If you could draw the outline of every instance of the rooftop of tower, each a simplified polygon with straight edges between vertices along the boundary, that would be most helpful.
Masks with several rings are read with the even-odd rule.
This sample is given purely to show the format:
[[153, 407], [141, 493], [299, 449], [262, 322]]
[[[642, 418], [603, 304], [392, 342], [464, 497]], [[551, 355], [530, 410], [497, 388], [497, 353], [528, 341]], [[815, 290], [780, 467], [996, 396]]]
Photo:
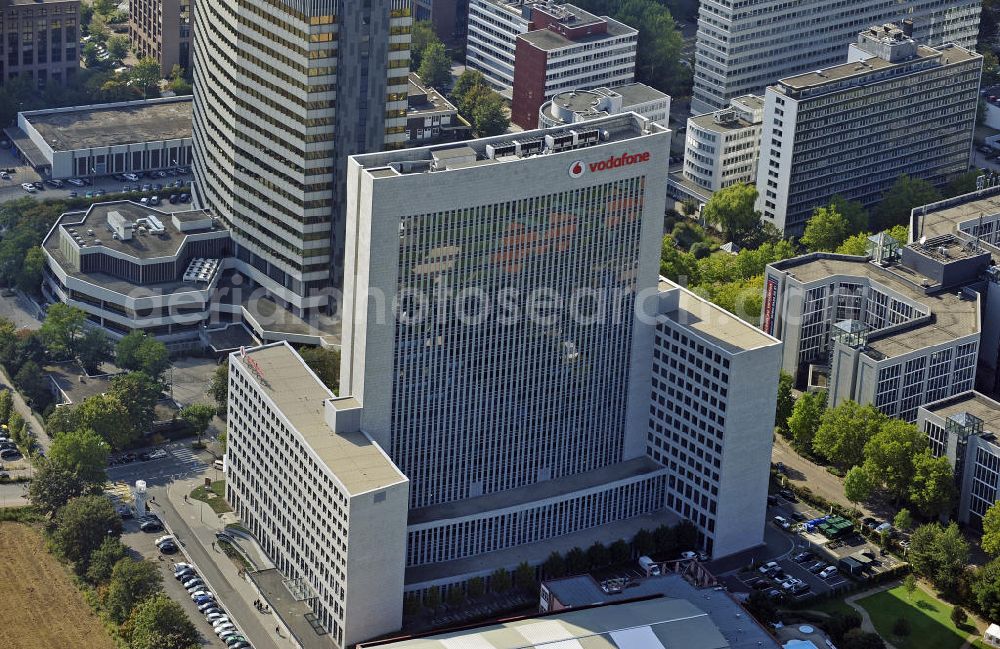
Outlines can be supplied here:
[[65, 151], [98, 147], [108, 147], [141, 142], [188, 139], [192, 138], [192, 105], [191, 96], [126, 102], [104, 105], [91, 105], [23, 112], [23, 116], [53, 150]]
[[231, 354], [231, 363], [243, 364], [260, 391], [270, 399], [301, 436], [318, 459], [322, 461], [353, 496], [403, 482], [408, 480], [374, 441], [364, 432], [336, 433], [328, 426], [325, 408], [357, 407], [357, 402], [349, 397], [339, 399], [325, 386], [286, 341], [246, 350], [245, 357], [239, 353]]
[[983, 430], [995, 434], [1000, 433], [1000, 403], [976, 391], [970, 391], [922, 406], [926, 410], [946, 419], [955, 416], [960, 417], [966, 413], [978, 418], [982, 422]]
[[585, 122], [461, 142], [351, 156], [351, 160], [376, 179], [388, 178], [417, 173], [437, 172], [516, 160], [532, 156], [564, 151], [613, 142], [626, 142], [652, 134], [665, 133], [670, 131], [634, 113], [623, 113]]

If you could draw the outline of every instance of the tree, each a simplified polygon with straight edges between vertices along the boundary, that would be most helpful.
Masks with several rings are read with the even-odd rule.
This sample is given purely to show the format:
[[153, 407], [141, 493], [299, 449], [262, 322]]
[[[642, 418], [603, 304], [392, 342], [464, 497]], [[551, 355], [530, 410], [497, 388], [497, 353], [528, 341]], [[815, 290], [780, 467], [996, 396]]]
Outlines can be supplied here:
[[912, 505], [923, 515], [929, 518], [940, 516], [951, 510], [957, 496], [952, 467], [946, 457], [933, 457], [929, 450], [925, 450], [913, 458], [913, 477], [909, 487], [909, 499]]
[[87, 485], [69, 468], [49, 462], [45, 462], [35, 471], [34, 476], [28, 487], [28, 500], [35, 508], [45, 515], [51, 517], [73, 499], [83, 494]]
[[[676, 95], [690, 95], [692, 70], [681, 65], [683, 41], [669, 10], [664, 5], [652, 0], [627, 0], [616, 2], [607, 8], [608, 13], [613, 13], [613, 17], [627, 25], [635, 26], [638, 31], [636, 62], [636, 80]], [[602, 10], [591, 5], [592, 9]]]
[[652, 533], [645, 529], [640, 529], [634, 536], [632, 540], [632, 546], [636, 554], [641, 556], [653, 554], [656, 548], [655, 541]]
[[674, 528], [666, 524], [658, 526], [654, 531], [652, 535], [656, 553], [663, 555], [671, 555], [677, 550], [678, 545]]
[[566, 572], [569, 576], [588, 572], [589, 567], [585, 553], [580, 547], [574, 547], [567, 552], [565, 556], [565, 562]]
[[114, 35], [108, 38], [106, 46], [107, 51], [111, 60], [120, 61], [128, 54], [130, 43], [128, 38], [123, 35]]
[[917, 586], [916, 579], [912, 573], [908, 573], [903, 580], [902, 584], [908, 596], [911, 597], [916, 590]]
[[760, 215], [755, 209], [755, 204], [757, 197], [757, 191], [754, 186], [743, 183], [737, 183], [716, 191], [706, 204], [702, 211], [702, 216], [707, 223], [720, 227], [727, 238], [736, 243], [743, 245], [750, 232], [760, 224]]
[[984, 552], [994, 557], [1000, 555], [1000, 500], [989, 507], [984, 516], [982, 523], [983, 531], [981, 541], [981, 546]]
[[972, 170], [953, 177], [946, 186], [943, 193], [945, 198], [956, 197], [976, 191], [976, 187], [977, 179], [981, 172], [977, 169]]
[[445, 87], [451, 80], [451, 62], [442, 43], [438, 42], [431, 42], [421, 54], [421, 62], [417, 72], [422, 81], [430, 87]]
[[422, 56], [427, 47], [435, 43], [440, 44], [441, 42], [435, 33], [431, 22], [426, 20], [417, 20], [412, 23], [410, 37], [411, 35], [410, 52], [411, 57], [410, 70], [420, 70]]
[[161, 79], [161, 71], [160, 64], [154, 59], [150, 57], [145, 57], [138, 61], [129, 72], [129, 83], [137, 89], [142, 91], [144, 99], [147, 98], [148, 89], [152, 86], [158, 86]]
[[868, 238], [870, 234], [866, 232], [861, 232], [847, 237], [837, 248], [835, 252], [839, 254], [859, 256], [867, 256]]
[[841, 642], [837, 646], [843, 649], [885, 649], [885, 643], [878, 634], [866, 632], [859, 628], [854, 628], [845, 633]]
[[823, 415], [812, 444], [813, 450], [844, 471], [863, 462], [865, 447], [869, 440], [880, 430], [887, 417], [871, 405], [862, 406], [852, 401], [845, 401], [836, 407], [827, 410]]
[[222, 362], [213, 373], [209, 388], [209, 393], [216, 405], [216, 414], [221, 417], [225, 417], [227, 411], [228, 401], [229, 377], [229, 367], [228, 362]]
[[128, 411], [118, 398], [114, 394], [106, 393], [88, 397], [77, 407], [75, 413], [80, 427], [93, 430], [107, 442], [112, 449], [120, 450], [128, 446], [139, 434], [135, 427], [135, 423], [128, 420]]
[[114, 564], [107, 590], [104, 597], [104, 607], [110, 618], [119, 624], [124, 623], [138, 604], [161, 590], [161, 575], [155, 563], [143, 560], [135, 560], [127, 556]]
[[476, 599], [483, 596], [485, 592], [485, 580], [481, 577], [475, 577], [470, 579], [467, 585], [467, 594], [469, 598]]
[[121, 536], [122, 522], [109, 499], [101, 495], [84, 495], [72, 499], [57, 512], [51, 538], [54, 549], [67, 560], [73, 562], [81, 574], [85, 573], [90, 557], [104, 542], [105, 538]]
[[83, 334], [77, 343], [77, 358], [87, 374], [93, 374], [97, 372], [101, 364], [113, 358], [113, 344], [104, 330], [94, 327], [89, 327]]
[[788, 420], [792, 414], [795, 402], [791, 392], [794, 385], [794, 377], [782, 370], [779, 374], [775, 419], [775, 425], [779, 430], [788, 432]]
[[827, 629], [835, 643], [841, 643], [848, 632], [861, 626], [862, 620], [860, 614], [854, 611], [844, 613], [835, 613], [829, 619], [827, 625]]
[[542, 571], [545, 578], [549, 579], [563, 577], [566, 573], [566, 568], [564, 558], [559, 552], [553, 551], [544, 562], [542, 566]]
[[927, 447], [927, 436], [911, 424], [897, 419], [887, 419], [865, 445], [863, 450], [865, 471], [870, 475], [874, 482], [892, 496], [896, 503], [904, 495], [910, 487], [914, 476], [914, 457], [922, 453]]
[[969, 557], [969, 548], [956, 523], [951, 522], [946, 529], [937, 523], [919, 526], [911, 536], [910, 545], [907, 556], [911, 564], [918, 574], [926, 577], [948, 597], [953, 597], [964, 574]]
[[587, 558], [590, 565], [591, 569], [601, 568], [607, 566], [609, 556], [607, 548], [603, 543], [596, 542], [587, 549]]
[[6, 389], [0, 389], [0, 423], [5, 423], [9, 420], [13, 407], [13, 397], [11, 391]]
[[903, 508], [898, 511], [893, 520], [893, 525], [897, 530], [906, 531], [912, 528], [913, 524], [913, 519], [910, 510], [906, 508]]
[[491, 92], [475, 105], [471, 115], [474, 130], [477, 137], [488, 137], [503, 134], [509, 128], [510, 122], [507, 116], [502, 99], [497, 93]]
[[303, 347], [299, 352], [302, 359], [325, 385], [336, 394], [339, 390], [339, 383], [341, 360], [340, 351], [333, 349], [326, 349], [318, 347]]
[[1000, 559], [994, 559], [975, 572], [970, 587], [972, 600], [977, 610], [985, 617], [992, 620], [1000, 617]]
[[502, 594], [510, 590], [511, 586], [511, 577], [509, 571], [503, 568], [498, 568], [491, 574], [490, 582], [491, 590], [495, 593]]
[[48, 454], [47, 463], [61, 466], [71, 471], [86, 485], [92, 487], [102, 487], [106, 480], [105, 470], [109, 449], [108, 445], [98, 434], [91, 430], [80, 430], [61, 434], [54, 439]]
[[688, 550], [697, 548], [699, 544], [699, 530], [691, 520], [684, 519], [675, 525], [673, 529], [676, 545], [675, 549]]
[[202, 438], [213, 418], [216, 410], [210, 406], [202, 404], [192, 404], [182, 409], [179, 414], [180, 418], [193, 428], [197, 436], [199, 445]]
[[661, 251], [660, 274], [685, 287], [699, 283], [699, 270], [697, 262], [693, 255], [678, 250], [671, 238], [666, 236]]
[[465, 595], [460, 585], [454, 584], [447, 590], [446, 603], [452, 606], [457, 606], [461, 604], [465, 601]]
[[862, 203], [855, 201], [851, 201], [840, 195], [836, 195], [831, 199], [830, 208], [835, 210], [844, 217], [848, 225], [848, 234], [852, 235], [863, 232], [868, 229], [869, 221], [869, 216]]
[[29, 360], [23, 364], [14, 378], [14, 383], [28, 399], [36, 410], [43, 410], [51, 400], [51, 394], [47, 378], [37, 363]]
[[75, 409], [71, 407], [60, 407], [54, 409], [45, 420], [45, 427], [50, 437], [55, 437], [61, 434], [79, 429], [79, 419], [76, 415]]
[[40, 288], [42, 279], [42, 275], [45, 264], [45, 257], [40, 247], [34, 246], [25, 253], [23, 264], [17, 275], [16, 284], [17, 288], [27, 293], [38, 295]]
[[521, 562], [517, 567], [514, 574], [514, 582], [516, 587], [528, 590], [533, 589], [537, 582], [536, 577], [536, 569], [526, 562]]
[[913, 208], [940, 200], [940, 193], [931, 184], [926, 181], [903, 174], [897, 180], [883, 195], [880, 202], [872, 213], [872, 226], [876, 231], [885, 230], [895, 225], [908, 224], [910, 220], [910, 215]]
[[101, 585], [110, 580], [114, 566], [128, 554], [126, 546], [117, 538], [107, 537], [102, 543], [92, 554], [86, 573], [87, 580], [94, 585]]
[[139, 604], [135, 609], [129, 624], [129, 649], [189, 649], [199, 644], [199, 633], [181, 606], [163, 593], [157, 593]]
[[467, 68], [458, 78], [452, 88], [451, 96], [457, 106], [461, 107], [467, 94], [477, 88], [484, 87], [488, 87], [484, 77], [481, 72]]
[[136, 433], [143, 433], [149, 430], [154, 419], [155, 406], [161, 395], [162, 389], [161, 385], [144, 372], [134, 372], [113, 376], [108, 394], [116, 398], [125, 408], [128, 414], [128, 419]]
[[763, 591], [755, 590], [751, 592], [744, 605], [747, 611], [762, 625], [767, 625], [776, 620], [777, 616], [777, 606]]
[[77, 341], [82, 335], [87, 315], [80, 309], [61, 302], [57, 302], [49, 307], [46, 317], [39, 331], [46, 348], [54, 357], [68, 358], [75, 354]]
[[872, 491], [874, 487], [873, 480], [868, 470], [860, 466], [853, 466], [847, 473], [844, 480], [844, 489], [845, 495], [850, 502], [854, 504], [866, 501], [870, 498]]
[[439, 607], [441, 603], [441, 597], [439, 588], [436, 586], [432, 586], [425, 591], [423, 599], [423, 603], [426, 608], [433, 610]]
[[965, 625], [968, 620], [968, 613], [960, 606], [957, 605], [953, 607], [950, 615], [950, 619], [956, 627], [961, 627]]
[[143, 332], [137, 330], [131, 332], [118, 341], [116, 348], [116, 364], [123, 369], [144, 372], [152, 378], [158, 381], [169, 366], [169, 355], [165, 346], [162, 342], [148, 336]]
[[94, 68], [100, 63], [99, 54], [99, 50], [95, 41], [90, 41], [83, 46], [82, 51], [85, 66], [88, 68]]
[[850, 225], [845, 217], [838, 212], [833, 205], [826, 207], [815, 207], [812, 217], [808, 220], [800, 242], [811, 251], [835, 251], [849, 234]]
[[620, 565], [628, 562], [631, 557], [631, 552], [628, 543], [621, 539], [618, 539], [609, 546], [609, 561], [611, 565]]
[[823, 421], [826, 408], [826, 392], [805, 392], [794, 403], [791, 416], [787, 419], [787, 427], [797, 447], [806, 450], [813, 450], [815, 442], [814, 438]]

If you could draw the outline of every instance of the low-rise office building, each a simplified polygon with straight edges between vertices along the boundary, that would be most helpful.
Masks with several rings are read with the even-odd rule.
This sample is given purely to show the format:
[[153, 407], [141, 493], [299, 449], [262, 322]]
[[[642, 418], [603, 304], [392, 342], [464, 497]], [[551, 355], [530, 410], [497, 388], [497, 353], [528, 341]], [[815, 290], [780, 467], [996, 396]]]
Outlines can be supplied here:
[[683, 174], [686, 179], [708, 193], [708, 195], [732, 184], [743, 183], [754, 184], [756, 177], [764, 103], [764, 99], [753, 94], [732, 99], [728, 108], [706, 114], [690, 117], [687, 121]]
[[230, 355], [226, 485], [226, 499], [286, 580], [285, 601], [305, 601], [315, 617], [314, 624], [300, 616], [292, 616], [277, 602], [272, 606], [301, 646], [316, 646], [317, 627], [328, 632], [325, 636], [337, 648], [353, 647], [356, 642], [398, 630], [401, 621], [408, 480], [370, 437], [358, 429], [360, 404], [350, 397], [338, 398], [328, 389], [287, 343], [278, 343]]
[[973, 389], [981, 333], [981, 277], [990, 263], [990, 254], [968, 248], [963, 241], [951, 236], [910, 244], [901, 249], [885, 234], [873, 236], [868, 256], [861, 257], [823, 253], [815, 253], [770, 264], [765, 270], [761, 328], [784, 342], [782, 369], [796, 376], [798, 384], [827, 387], [831, 406], [846, 400], [872, 404], [890, 416], [915, 421], [918, 406]]
[[767, 88], [757, 174], [758, 206], [763, 219], [787, 235], [800, 235], [816, 206], [828, 204], [836, 194], [872, 207], [903, 173], [939, 186], [968, 171], [979, 95], [982, 55], [952, 44], [933, 48], [918, 44], [896, 26], [886, 25], [862, 31], [850, 49], [847, 63], [783, 79]]
[[46, 262], [42, 289], [52, 298], [83, 309], [90, 321], [103, 327], [112, 335], [120, 336], [137, 329], [168, 342], [179, 342], [198, 338], [202, 326], [211, 316], [214, 290], [232, 250], [229, 234], [210, 214], [200, 210], [167, 213], [132, 202], [93, 203], [85, 212], [69, 212], [58, 219], [41, 244]]
[[129, 0], [129, 38], [139, 58], [150, 57], [160, 64], [161, 74], [164, 78], [169, 77], [175, 64], [189, 71], [191, 64], [190, 50], [191, 46], [192, 14], [193, 2], [189, 0]]
[[0, 4], [0, 33], [5, 34], [3, 47], [0, 51], [0, 88], [10, 80], [21, 77], [28, 78], [31, 86], [43, 88], [50, 84], [61, 86], [76, 75], [80, 67], [79, 32], [80, 0], [3, 0]]
[[459, 114], [457, 108], [443, 95], [435, 89], [425, 85], [417, 74], [411, 72], [409, 76], [409, 84], [406, 128], [409, 146], [417, 146], [465, 139], [471, 136], [471, 127]]
[[611, 88], [600, 87], [589, 90], [571, 90], [560, 92], [541, 105], [538, 116], [538, 127], [545, 128], [577, 123], [621, 113], [634, 112], [664, 128], [668, 128], [671, 100], [670, 96], [642, 83], [631, 83]]
[[970, 391], [920, 407], [917, 419], [917, 427], [927, 434], [930, 448], [933, 455], [947, 457], [953, 469], [958, 490], [957, 519], [963, 523], [969, 523], [982, 530], [982, 521], [987, 510], [1000, 499], [1000, 443], [997, 438], [1000, 428], [1000, 403], [978, 392]]
[[192, 97], [177, 97], [94, 105], [26, 111], [18, 114], [17, 126], [6, 129], [15, 149], [44, 177], [59, 179], [139, 172], [189, 166], [192, 160]]

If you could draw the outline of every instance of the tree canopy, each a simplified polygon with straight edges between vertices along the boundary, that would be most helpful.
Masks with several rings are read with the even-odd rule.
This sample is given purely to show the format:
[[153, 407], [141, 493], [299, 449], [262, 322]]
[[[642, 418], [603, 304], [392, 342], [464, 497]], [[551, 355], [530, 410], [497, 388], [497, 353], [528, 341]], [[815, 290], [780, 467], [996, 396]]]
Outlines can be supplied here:
[[299, 350], [301, 358], [327, 387], [336, 394], [339, 392], [339, 384], [341, 360], [340, 352], [335, 349], [326, 349], [319, 347], [304, 347]]
[[828, 409], [824, 414], [812, 443], [813, 450], [839, 468], [844, 471], [863, 462], [865, 446], [872, 437], [880, 431], [887, 418], [872, 405], [862, 406], [852, 401], [846, 401], [833, 408]]
[[161, 575], [155, 563], [143, 560], [135, 560], [126, 556], [114, 564], [108, 586], [104, 596], [104, 607], [110, 618], [119, 624], [124, 623], [130, 616], [134, 608], [146, 599], [156, 594], [161, 588]]
[[190, 649], [199, 645], [199, 633], [181, 606], [163, 593], [158, 593], [141, 602], [135, 608], [129, 624], [129, 649]]
[[135, 427], [137, 423], [129, 420], [129, 411], [117, 396], [109, 392], [89, 397], [76, 407], [74, 413], [78, 427], [92, 430], [102, 437], [112, 449], [119, 450], [128, 446], [141, 433]]
[[883, 423], [865, 444], [863, 450], [864, 462], [863, 467], [873, 482], [893, 497], [896, 502], [905, 495], [914, 477], [914, 457], [922, 453], [927, 446], [927, 436], [911, 424], [900, 420], [890, 419]]
[[428, 44], [422, 53], [421, 62], [417, 72], [422, 81], [428, 85], [436, 88], [445, 87], [451, 82], [451, 61], [446, 52], [444, 45], [440, 41]]
[[877, 231], [885, 230], [895, 225], [909, 225], [910, 215], [913, 208], [940, 200], [942, 196], [935, 187], [926, 181], [903, 174], [897, 180], [885, 193], [871, 215], [872, 227]]
[[788, 429], [796, 445], [807, 450], [814, 448], [814, 439], [824, 417], [827, 396], [825, 392], [806, 392], [801, 395], [792, 408], [792, 412], [787, 422]]
[[144, 372], [153, 379], [159, 381], [164, 373], [170, 366], [169, 355], [164, 344], [141, 331], [135, 330], [121, 338], [116, 347], [116, 364], [123, 369]]
[[45, 462], [35, 471], [33, 480], [29, 483], [27, 496], [30, 503], [44, 515], [52, 516], [74, 498], [78, 497], [85, 492], [87, 485], [72, 469], [52, 462]]
[[754, 186], [743, 183], [737, 183], [716, 191], [706, 204], [702, 211], [702, 217], [710, 224], [720, 227], [728, 239], [742, 245], [751, 232], [759, 226], [760, 216], [755, 207], [758, 192]]
[[54, 529], [51, 535], [53, 546], [62, 556], [75, 564], [80, 573], [85, 573], [91, 554], [102, 545], [107, 537], [119, 537], [122, 530], [122, 522], [109, 499], [102, 495], [84, 495], [72, 499], [57, 512]]
[[907, 557], [916, 572], [927, 578], [947, 596], [953, 596], [962, 577], [969, 559], [969, 548], [956, 523], [952, 522], [946, 528], [937, 523], [919, 526], [911, 536]]
[[75, 354], [78, 339], [83, 336], [86, 314], [80, 309], [61, 302], [57, 302], [49, 306], [45, 319], [39, 331], [43, 341], [49, 353], [58, 358], [69, 358]]
[[421, 65], [421, 59], [426, 48], [430, 45], [436, 43], [440, 43], [440, 40], [434, 32], [432, 22], [425, 20], [415, 20], [411, 28], [411, 40], [410, 44], [411, 70], [419, 70]]
[[909, 489], [909, 499], [914, 508], [925, 517], [932, 518], [945, 514], [950, 511], [957, 497], [953, 470], [946, 456], [934, 457], [928, 449], [913, 457], [913, 476]]
[[984, 552], [995, 557], [1000, 555], [1000, 500], [991, 505], [984, 515], [982, 523], [983, 531], [981, 542], [981, 546]]
[[834, 251], [842, 244], [849, 234], [850, 225], [845, 217], [837, 211], [836, 207], [831, 205], [827, 207], [817, 207], [808, 221], [800, 241], [809, 251]]
[[61, 466], [69, 470], [86, 485], [93, 487], [101, 487], [106, 481], [105, 469], [109, 450], [107, 442], [92, 430], [80, 430], [64, 433], [55, 437], [48, 453], [47, 463]]

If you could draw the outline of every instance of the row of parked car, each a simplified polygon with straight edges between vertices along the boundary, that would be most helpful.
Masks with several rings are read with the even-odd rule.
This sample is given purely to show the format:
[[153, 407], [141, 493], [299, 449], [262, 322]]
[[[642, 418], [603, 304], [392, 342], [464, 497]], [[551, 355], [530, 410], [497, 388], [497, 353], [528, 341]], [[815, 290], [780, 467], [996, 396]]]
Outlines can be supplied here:
[[121, 464], [128, 464], [137, 461], [146, 461], [160, 459], [167, 457], [167, 452], [163, 449], [154, 449], [154, 450], [137, 454], [132, 452], [127, 452], [120, 455], [109, 457], [108, 463], [110, 467]]
[[15, 443], [10, 438], [5, 424], [4, 427], [0, 432], [0, 459], [9, 460], [19, 459], [21, 454]]
[[214, 594], [209, 591], [207, 585], [201, 578], [193, 565], [186, 563], [174, 563], [174, 576], [180, 582], [209, 622], [220, 639], [231, 649], [249, 649], [253, 646], [240, 631], [221, 605], [216, 600]]

